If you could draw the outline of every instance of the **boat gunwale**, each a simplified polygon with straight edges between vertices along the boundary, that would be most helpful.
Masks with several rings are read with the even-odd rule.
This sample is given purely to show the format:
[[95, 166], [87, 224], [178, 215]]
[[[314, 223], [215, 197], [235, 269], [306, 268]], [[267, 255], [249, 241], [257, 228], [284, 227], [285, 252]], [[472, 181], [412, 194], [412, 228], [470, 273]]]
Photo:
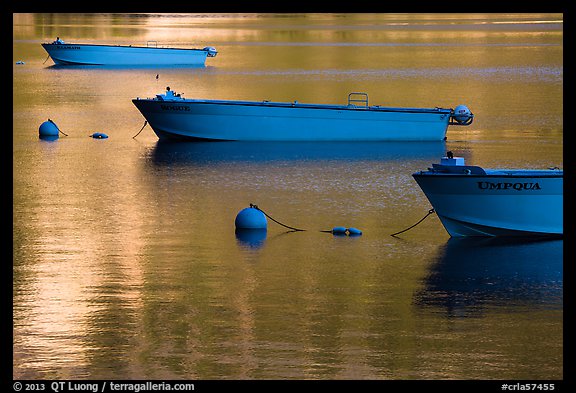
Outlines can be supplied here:
[[534, 174], [534, 170], [526, 170], [532, 173], [491, 173], [487, 172], [484, 174], [476, 174], [454, 173], [440, 172], [424, 171], [416, 172], [411, 175], [414, 177], [422, 176], [424, 177], [428, 176], [451, 177], [480, 178], [513, 178], [563, 178], [563, 171], [552, 172], [553, 170], [549, 173], [545, 173], [546, 169], [543, 169], [541, 174], [535, 173]]
[[268, 107], [287, 108], [310, 109], [339, 110], [351, 110], [363, 112], [393, 112], [410, 113], [433, 114], [441, 114], [450, 115], [453, 109], [443, 108], [412, 108], [390, 107], [385, 107], [377, 105], [368, 107], [360, 106], [353, 106], [329, 104], [318, 104], [279, 102], [263, 101], [245, 101], [223, 100], [195, 99], [176, 99], [160, 100], [156, 98], [134, 98], [131, 102], [148, 102], [164, 104], [175, 104], [179, 105], [186, 104], [214, 104], [218, 105]]

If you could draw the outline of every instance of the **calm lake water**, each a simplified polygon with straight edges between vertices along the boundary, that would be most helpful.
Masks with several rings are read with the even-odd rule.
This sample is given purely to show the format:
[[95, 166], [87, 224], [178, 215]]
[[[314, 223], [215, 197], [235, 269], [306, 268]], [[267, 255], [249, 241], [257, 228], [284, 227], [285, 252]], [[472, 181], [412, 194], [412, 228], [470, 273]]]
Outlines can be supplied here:
[[[560, 14], [320, 14], [292, 15], [14, 14], [13, 27], [13, 377], [19, 379], [563, 379], [563, 241], [508, 241], [485, 239], [451, 240], [435, 214], [399, 237], [389, 236], [420, 220], [431, 207], [410, 174], [428, 167], [449, 149], [469, 163], [486, 167], [545, 168], [563, 165], [563, 20]], [[368, 92], [371, 105], [446, 107], [466, 104], [477, 117], [470, 127], [450, 127], [444, 143], [160, 143], [148, 126], [135, 138], [145, 121], [130, 99], [158, 94], [168, 86], [190, 98], [290, 101], [345, 104], [348, 92]], [[198, 68], [56, 67], [39, 44], [59, 37], [68, 42], [145, 45], [151, 39], [164, 46], [217, 47], [219, 54]], [[234, 228], [235, 215], [252, 202], [279, 221], [308, 231], [292, 232], [270, 221], [264, 238], [236, 236]], [[68, 135], [51, 142], [38, 139], [38, 126], [50, 117]], [[320, 231], [337, 226], [361, 228], [362, 237], [339, 237]], [[110, 138], [96, 141], [87, 135], [104, 131]]]

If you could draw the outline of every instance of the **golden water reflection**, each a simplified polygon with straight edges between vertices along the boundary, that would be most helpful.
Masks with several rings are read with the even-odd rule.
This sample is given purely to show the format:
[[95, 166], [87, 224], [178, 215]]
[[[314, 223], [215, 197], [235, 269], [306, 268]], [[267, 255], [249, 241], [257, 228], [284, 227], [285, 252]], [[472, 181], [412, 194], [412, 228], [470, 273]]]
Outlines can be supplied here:
[[[446, 273], [444, 266], [458, 261], [439, 220], [434, 216], [399, 240], [388, 235], [419, 220], [429, 207], [410, 174], [426, 168], [448, 149], [475, 165], [513, 167], [563, 166], [563, 26], [561, 14], [346, 14], [278, 15], [14, 14], [14, 60], [26, 59], [26, 67], [14, 66], [13, 119], [14, 379], [84, 379], [562, 379], [562, 276], [554, 275], [541, 281], [550, 290], [534, 298], [532, 271], [520, 277], [512, 299], [487, 291], [482, 301], [454, 311], [446, 308], [462, 292], [441, 292], [429, 275]], [[467, 104], [477, 116], [471, 128], [450, 128], [447, 141], [435, 145], [331, 144], [301, 145], [161, 144], [149, 129], [133, 139], [144, 120], [129, 100], [160, 93], [168, 84], [187, 97], [343, 103], [349, 91], [368, 91], [371, 104], [428, 107]], [[70, 41], [134, 44], [154, 39], [165, 45], [216, 46], [220, 53], [200, 69], [59, 68], [50, 65], [39, 43], [57, 37]], [[284, 222], [311, 230], [293, 234], [271, 224], [264, 240], [253, 244], [237, 238], [232, 224], [237, 211], [254, 202]], [[38, 141], [37, 126], [51, 116], [69, 136], [53, 142]], [[360, 238], [336, 237], [318, 231], [338, 225], [357, 226], [365, 232]], [[96, 141], [86, 136], [95, 130], [109, 133], [109, 140]], [[466, 283], [478, 276], [456, 276]]]

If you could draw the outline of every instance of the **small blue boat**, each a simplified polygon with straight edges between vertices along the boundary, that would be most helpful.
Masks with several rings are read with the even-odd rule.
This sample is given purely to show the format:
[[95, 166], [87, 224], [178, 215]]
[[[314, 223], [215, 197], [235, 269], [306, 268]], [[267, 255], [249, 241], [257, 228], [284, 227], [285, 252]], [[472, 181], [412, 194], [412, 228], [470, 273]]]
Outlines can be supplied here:
[[202, 49], [190, 48], [159, 48], [156, 41], [148, 41], [147, 46], [117, 45], [86, 44], [66, 43], [59, 39], [51, 43], [41, 43], [56, 65], [97, 65], [142, 66], [150, 65], [159, 66], [204, 66], [207, 57], [214, 57], [218, 53], [214, 47], [206, 47]]
[[464, 157], [443, 157], [440, 164], [435, 164], [426, 171], [419, 171], [412, 175], [430, 202], [448, 233], [453, 237], [470, 236], [552, 236], [561, 237], [563, 233], [563, 171], [557, 168], [547, 169], [484, 169], [480, 167], [465, 165]]
[[448, 125], [468, 125], [472, 123], [474, 115], [462, 104], [455, 109], [445, 108], [399, 108], [368, 105], [368, 95], [364, 93], [349, 93], [347, 105], [308, 104], [295, 101], [290, 103], [263, 101], [238, 101], [195, 99], [186, 99], [168, 88], [165, 94], [158, 94], [152, 98], [138, 98], [131, 100], [145, 118], [160, 139], [178, 139], [224, 141], [440, 141], [445, 140]]

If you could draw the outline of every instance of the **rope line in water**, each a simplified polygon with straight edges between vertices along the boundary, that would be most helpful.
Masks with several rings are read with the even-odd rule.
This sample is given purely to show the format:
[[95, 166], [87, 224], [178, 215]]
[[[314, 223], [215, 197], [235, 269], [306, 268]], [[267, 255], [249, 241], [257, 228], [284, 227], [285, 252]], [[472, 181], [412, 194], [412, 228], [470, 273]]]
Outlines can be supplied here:
[[[267, 218], [280, 225], [291, 230], [296, 231], [306, 231], [306, 229], [298, 228], [287, 225], [275, 219], [269, 215], [264, 211], [254, 204], [250, 203], [250, 207], [258, 210], [264, 214]], [[415, 227], [425, 220], [429, 216], [435, 212], [435, 208], [431, 208], [424, 217], [414, 224], [407, 228], [403, 230], [390, 235], [391, 236], [395, 236], [405, 232]], [[333, 233], [333, 230], [320, 230], [320, 232], [327, 233]]]
[[144, 124], [138, 133], [131, 138], [134, 138], [139, 135], [146, 126], [148, 123], [146, 119], [144, 123]]
[[416, 223], [413, 225], [403, 230], [390, 235], [391, 236], [395, 236], [402, 233], [407, 231], [413, 228], [419, 224], [427, 218], [427, 217], [435, 212], [434, 208], [430, 209], [426, 215]]
[[257, 206], [257, 205], [250, 203], [250, 207], [254, 208], [262, 212], [266, 217], [280, 225], [294, 231], [306, 231], [305, 229], [301, 229], [289, 226], [282, 223], [278, 221], [270, 216], [264, 211]]
[[58, 130], [61, 133], [66, 136], [67, 136], [69, 135], [61, 131], [57, 125], [50, 119], [47, 120], [54, 125]]
[[[257, 205], [250, 203], [250, 207], [258, 210], [263, 213], [266, 217], [278, 224], [293, 231], [308, 231], [305, 229], [297, 228], [284, 224], [281, 222], [275, 219], [269, 215], [264, 211], [257, 206]], [[319, 230], [319, 232], [326, 233], [336, 233], [333, 228], [329, 230]], [[359, 233], [354, 233], [354, 235], [361, 234], [361, 232]], [[357, 231], [359, 230], [355, 229], [353, 230]], [[349, 231], [350, 229], [346, 230]], [[340, 233], [342, 232], [337, 232]]]

